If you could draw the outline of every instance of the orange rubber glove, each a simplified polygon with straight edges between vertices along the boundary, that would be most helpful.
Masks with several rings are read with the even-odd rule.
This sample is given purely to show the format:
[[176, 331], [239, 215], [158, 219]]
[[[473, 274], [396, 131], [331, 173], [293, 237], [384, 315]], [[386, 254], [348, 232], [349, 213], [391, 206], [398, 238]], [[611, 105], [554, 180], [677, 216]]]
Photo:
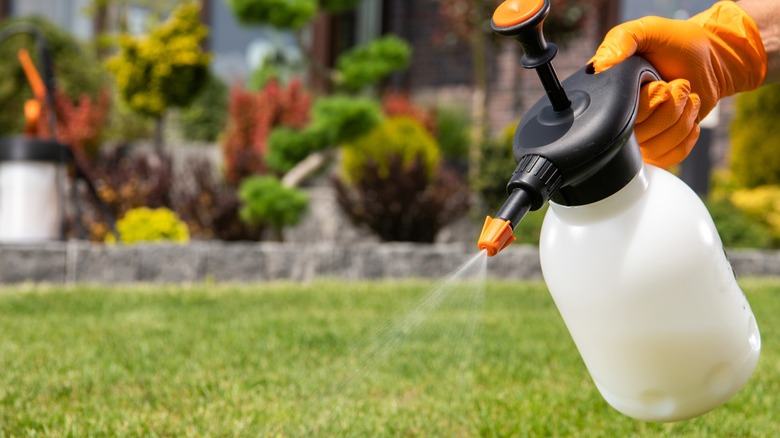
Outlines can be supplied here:
[[705, 11], [687, 20], [674, 20], [657, 17], [647, 17], [619, 25], [609, 32], [589, 63], [597, 74], [636, 54], [641, 55], [655, 67], [663, 80], [646, 84], [642, 87], [635, 131], [645, 162], [665, 168], [679, 163], [688, 155], [699, 135], [698, 123], [712, 110], [721, 98], [740, 92], [758, 88], [765, 79], [767, 68], [767, 56], [756, 24], [740, 6], [730, 1], [720, 1]]

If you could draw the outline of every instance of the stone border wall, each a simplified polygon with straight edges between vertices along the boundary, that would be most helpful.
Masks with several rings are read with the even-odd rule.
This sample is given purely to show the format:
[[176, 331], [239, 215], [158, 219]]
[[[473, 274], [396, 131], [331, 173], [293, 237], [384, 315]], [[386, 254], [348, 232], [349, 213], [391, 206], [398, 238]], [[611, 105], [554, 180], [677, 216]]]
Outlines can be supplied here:
[[[354, 280], [421, 278], [444, 278], [477, 254], [473, 244], [454, 243], [429, 245], [403, 243], [311, 244], [193, 242], [185, 245], [167, 244], [150, 244], [126, 246], [109, 246], [77, 241], [33, 244], [0, 244], [0, 284], [28, 282], [59, 284], [94, 283], [103, 284], [143, 282], [148, 283], [191, 283], [205, 281], [227, 282], [306, 281], [322, 278]], [[514, 245], [488, 261], [488, 277], [498, 279], [541, 280], [538, 249], [532, 246]], [[780, 276], [780, 251], [732, 250], [727, 253], [738, 276]]]

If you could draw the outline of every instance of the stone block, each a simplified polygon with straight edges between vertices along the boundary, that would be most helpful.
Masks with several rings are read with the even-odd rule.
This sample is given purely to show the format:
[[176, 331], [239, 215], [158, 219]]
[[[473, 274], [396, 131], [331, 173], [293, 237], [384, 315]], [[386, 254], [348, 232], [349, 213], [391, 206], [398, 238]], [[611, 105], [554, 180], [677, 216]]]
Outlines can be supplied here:
[[266, 268], [269, 258], [274, 256], [263, 245], [256, 243], [242, 242], [240, 243], [215, 243], [210, 245], [206, 253], [205, 261], [204, 278], [227, 282], [244, 282], [265, 281], [269, 280]]
[[76, 282], [83, 283], [129, 283], [138, 281], [140, 277], [139, 261], [141, 256], [142, 250], [134, 246], [118, 245], [114, 246], [88, 243], [84, 242], [72, 242], [71, 247], [76, 249], [69, 252], [74, 259], [69, 262], [69, 278]]
[[31, 282], [54, 283], [64, 283], [66, 278], [67, 249], [64, 242], [47, 242], [43, 243], [21, 244], [12, 244], [0, 245], [0, 282], [7, 283]]
[[188, 283], [203, 280], [205, 276], [205, 266], [206, 254], [208, 250], [206, 244], [195, 242], [187, 244], [146, 244], [137, 246], [140, 255], [139, 280], [143, 282], [168, 283]]

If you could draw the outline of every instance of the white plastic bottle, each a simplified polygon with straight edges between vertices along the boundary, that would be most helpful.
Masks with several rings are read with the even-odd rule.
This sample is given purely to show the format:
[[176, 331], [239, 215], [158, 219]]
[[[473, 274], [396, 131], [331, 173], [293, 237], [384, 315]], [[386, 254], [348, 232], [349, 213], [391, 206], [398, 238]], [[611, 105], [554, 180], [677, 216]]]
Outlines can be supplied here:
[[759, 331], [752, 311], [738, 284], [710, 215], [698, 196], [673, 174], [645, 164], [635, 178], [615, 194], [592, 204], [567, 206], [551, 203], [543, 224], [540, 246], [541, 264], [545, 281], [572, 337], [598, 389], [609, 404], [626, 415], [646, 421], [676, 421], [698, 416], [723, 404], [741, 389], [753, 372], [759, 356], [761, 344]]

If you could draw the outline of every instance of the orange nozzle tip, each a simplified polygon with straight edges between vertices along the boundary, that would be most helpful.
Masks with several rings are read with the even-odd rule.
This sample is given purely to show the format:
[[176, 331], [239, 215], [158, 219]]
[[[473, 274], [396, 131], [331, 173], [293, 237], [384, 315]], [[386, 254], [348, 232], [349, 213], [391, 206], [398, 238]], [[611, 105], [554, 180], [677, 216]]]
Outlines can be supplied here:
[[478, 243], [479, 250], [486, 250], [489, 256], [494, 256], [516, 240], [513, 234], [511, 223], [502, 219], [487, 216]]
[[511, 27], [522, 23], [531, 18], [543, 8], [544, 4], [544, 0], [507, 0], [498, 6], [493, 15], [493, 21], [497, 26], [504, 27]]

